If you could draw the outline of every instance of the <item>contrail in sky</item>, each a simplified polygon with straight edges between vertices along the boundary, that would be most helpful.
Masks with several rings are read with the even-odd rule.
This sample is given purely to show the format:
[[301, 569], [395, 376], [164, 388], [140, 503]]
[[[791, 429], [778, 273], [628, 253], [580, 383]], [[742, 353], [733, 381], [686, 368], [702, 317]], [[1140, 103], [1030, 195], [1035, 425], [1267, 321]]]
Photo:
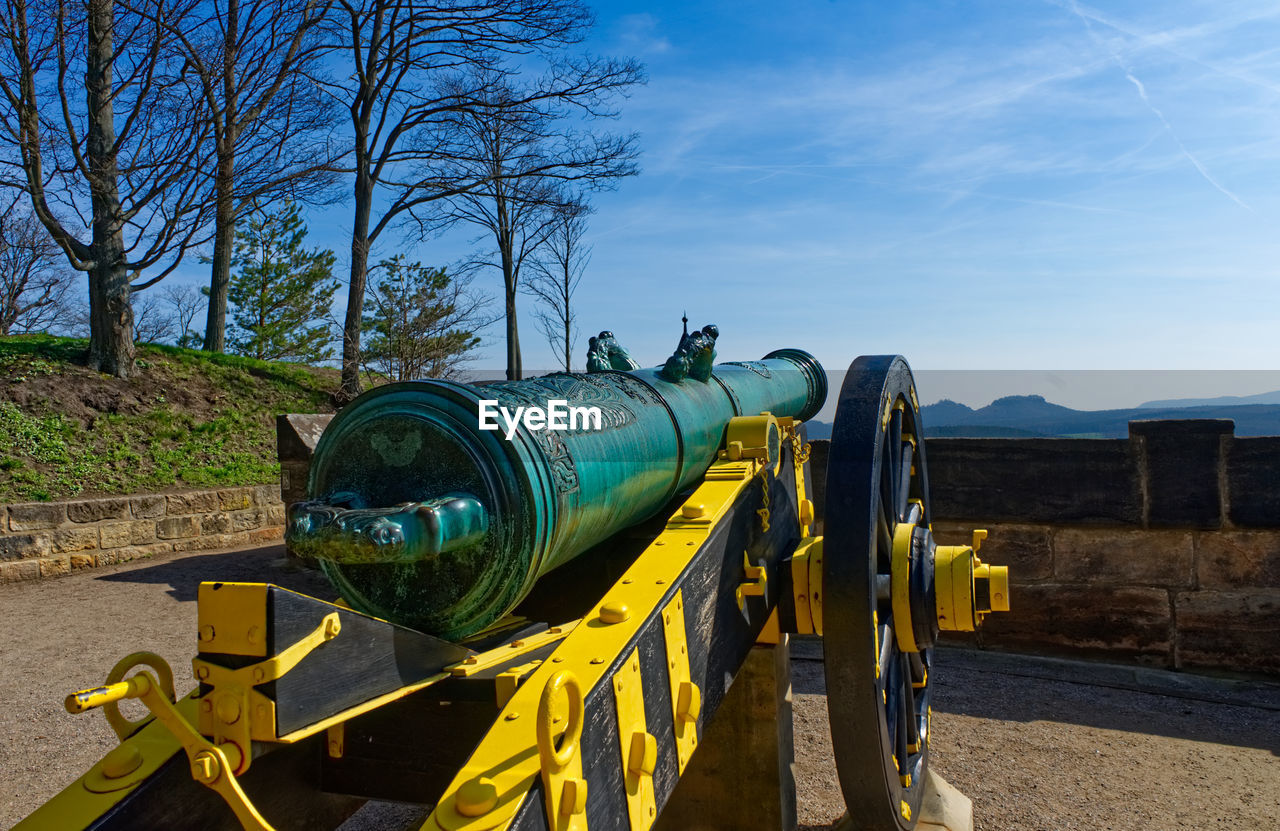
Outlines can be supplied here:
[[1159, 119], [1168, 135], [1172, 138], [1184, 157], [1191, 163], [1202, 177], [1217, 190], [1250, 212], [1254, 212], [1252, 208], [1215, 179], [1206, 168], [1188, 149], [1174, 131], [1166, 117], [1151, 101], [1142, 82], [1138, 79], [1119, 53], [1108, 44], [1103, 42], [1095, 32], [1089, 17], [1084, 14], [1075, 0], [1071, 0], [1069, 8], [1084, 24], [1092, 40], [1107, 49], [1115, 63], [1120, 67], [1129, 81], [1134, 85], [1147, 108]]

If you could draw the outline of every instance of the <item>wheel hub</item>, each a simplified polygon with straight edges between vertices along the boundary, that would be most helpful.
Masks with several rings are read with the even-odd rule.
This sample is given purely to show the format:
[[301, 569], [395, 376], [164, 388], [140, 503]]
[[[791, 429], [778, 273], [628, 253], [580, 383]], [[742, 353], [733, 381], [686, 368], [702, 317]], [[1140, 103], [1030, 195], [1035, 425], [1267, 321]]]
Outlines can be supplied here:
[[891, 596], [894, 618], [900, 621], [910, 621], [912, 625], [894, 627], [898, 645], [903, 652], [917, 652], [933, 647], [939, 631], [975, 631], [988, 613], [1009, 611], [1008, 567], [985, 564], [977, 556], [981, 543], [987, 536], [987, 530], [974, 530], [972, 545], [936, 545], [929, 527], [918, 524], [902, 523], [894, 530], [891, 567]]

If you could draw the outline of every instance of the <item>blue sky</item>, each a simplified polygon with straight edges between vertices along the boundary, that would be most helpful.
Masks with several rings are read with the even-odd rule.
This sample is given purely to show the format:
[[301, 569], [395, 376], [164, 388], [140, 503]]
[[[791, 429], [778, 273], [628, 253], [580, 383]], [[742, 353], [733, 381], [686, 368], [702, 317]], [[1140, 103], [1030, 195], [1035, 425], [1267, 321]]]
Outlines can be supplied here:
[[1280, 365], [1275, 325], [1280, 307], [1280, 200], [1280, 10], [1274, 4], [1206, 3], [1080, 5], [1048, 3], [735, 3], [600, 6], [601, 33], [647, 61], [652, 81], [630, 102], [624, 122], [644, 134], [645, 175], [598, 201], [593, 270], [582, 290], [584, 320], [596, 315], [641, 351], [662, 346], [646, 335], [680, 306], [721, 325], [721, 355], [757, 354], [780, 344], [807, 347], [832, 367], [867, 352], [903, 352], [916, 366], [941, 369], [1140, 368], [1275, 368]]
[[[736, 2], [598, 3], [594, 51], [642, 59], [651, 80], [629, 100], [614, 128], [641, 132], [643, 174], [598, 197], [589, 237], [595, 254], [578, 296], [583, 352], [587, 333], [609, 327], [644, 364], [660, 362], [677, 340], [680, 313], [721, 326], [721, 359], [751, 358], [783, 345], [808, 349], [834, 369], [862, 353], [901, 352], [917, 367], [931, 369], [1280, 369], [1280, 6], [1256, 2], [817, 2]], [[426, 262], [445, 263], [463, 254], [470, 233], [404, 247]], [[534, 329], [526, 304], [522, 330], [526, 367], [551, 367], [551, 353]], [[315, 217], [342, 258], [348, 206]], [[501, 330], [493, 328], [477, 366], [502, 366]]]

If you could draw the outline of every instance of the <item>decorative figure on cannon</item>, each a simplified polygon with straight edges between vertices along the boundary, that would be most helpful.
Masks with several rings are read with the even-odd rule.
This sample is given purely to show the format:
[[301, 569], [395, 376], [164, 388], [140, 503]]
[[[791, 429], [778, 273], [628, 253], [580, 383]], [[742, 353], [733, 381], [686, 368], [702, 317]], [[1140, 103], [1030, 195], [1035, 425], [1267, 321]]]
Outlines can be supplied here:
[[600, 332], [598, 336], [589, 338], [586, 366], [589, 373], [596, 373], [610, 370], [623, 371], [635, 370], [640, 368], [639, 364], [632, 359], [628, 351], [618, 343], [612, 332], [607, 330]]

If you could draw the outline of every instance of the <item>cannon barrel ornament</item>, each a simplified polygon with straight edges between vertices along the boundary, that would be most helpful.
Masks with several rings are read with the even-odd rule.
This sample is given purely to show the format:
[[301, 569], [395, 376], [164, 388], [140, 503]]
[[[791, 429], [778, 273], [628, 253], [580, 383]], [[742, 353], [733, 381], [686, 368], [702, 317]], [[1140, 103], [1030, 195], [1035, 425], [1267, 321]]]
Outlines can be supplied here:
[[[511, 611], [543, 575], [624, 528], [651, 517], [679, 492], [697, 482], [715, 459], [731, 417], [763, 413], [807, 421], [823, 406], [827, 391], [826, 373], [812, 356], [799, 350], [778, 350], [757, 361], [714, 364], [715, 326], [682, 337], [678, 349], [661, 369], [639, 369], [608, 331], [592, 339], [588, 374], [554, 374], [530, 380], [478, 385], [436, 380], [390, 384], [367, 392], [335, 416], [316, 448], [306, 501], [292, 509], [287, 534], [292, 550], [317, 560], [345, 600], [358, 610], [452, 640], [474, 634]], [[508, 413], [542, 412], [542, 420], [492, 421], [499, 429], [481, 429], [482, 415], [503, 409]], [[551, 429], [558, 413], [569, 429]], [[586, 417], [591, 409], [598, 413], [598, 424]]]

